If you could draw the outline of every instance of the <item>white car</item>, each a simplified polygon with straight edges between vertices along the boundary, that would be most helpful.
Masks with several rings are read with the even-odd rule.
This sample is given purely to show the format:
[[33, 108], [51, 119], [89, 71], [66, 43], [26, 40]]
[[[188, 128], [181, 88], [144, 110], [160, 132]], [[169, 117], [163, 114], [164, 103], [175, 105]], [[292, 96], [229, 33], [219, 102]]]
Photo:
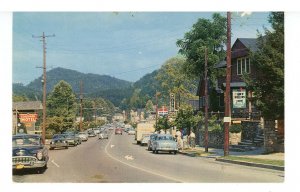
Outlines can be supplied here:
[[87, 141], [88, 139], [88, 133], [86, 132], [79, 132], [78, 135], [81, 139], [83, 141]]
[[129, 134], [127, 135], [135, 135], [135, 130], [133, 129], [129, 129], [127, 133]]
[[159, 154], [157, 153], [160, 151], [167, 152], [172, 153], [173, 151], [174, 155], [178, 152], [178, 148], [177, 143], [174, 139], [172, 135], [168, 134], [159, 134], [156, 139], [157, 140], [154, 140], [152, 149], [153, 153]]

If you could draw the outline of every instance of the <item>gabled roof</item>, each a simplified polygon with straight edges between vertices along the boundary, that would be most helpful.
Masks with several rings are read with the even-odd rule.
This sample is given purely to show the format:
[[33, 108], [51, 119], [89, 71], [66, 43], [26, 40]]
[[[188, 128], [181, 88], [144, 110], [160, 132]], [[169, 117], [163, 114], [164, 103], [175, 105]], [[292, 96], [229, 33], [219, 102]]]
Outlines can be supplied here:
[[258, 50], [257, 42], [257, 38], [237, 38], [236, 42], [239, 40], [241, 43], [245, 45], [245, 47], [247, 47], [250, 51], [254, 52]]
[[42, 103], [39, 101], [28, 101], [26, 102], [13, 102], [13, 107], [12, 105], [13, 110], [39, 110], [43, 109]]

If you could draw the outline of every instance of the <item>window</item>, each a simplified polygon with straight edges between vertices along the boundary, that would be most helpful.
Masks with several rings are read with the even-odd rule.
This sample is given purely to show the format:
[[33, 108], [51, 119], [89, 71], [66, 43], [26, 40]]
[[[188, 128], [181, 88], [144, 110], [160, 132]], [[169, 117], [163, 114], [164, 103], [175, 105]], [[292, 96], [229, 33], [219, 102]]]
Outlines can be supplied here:
[[237, 75], [249, 74], [250, 72], [250, 59], [248, 58], [240, 58], [238, 59], [237, 60]]

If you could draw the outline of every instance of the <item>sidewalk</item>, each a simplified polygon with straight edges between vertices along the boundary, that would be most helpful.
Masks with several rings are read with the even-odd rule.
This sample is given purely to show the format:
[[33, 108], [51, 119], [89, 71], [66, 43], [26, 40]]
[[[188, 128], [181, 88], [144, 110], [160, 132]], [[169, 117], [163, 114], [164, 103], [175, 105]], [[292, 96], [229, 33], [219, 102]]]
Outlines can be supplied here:
[[284, 161], [284, 153], [278, 153], [264, 154], [264, 152], [263, 148], [260, 148], [256, 150], [249, 151], [243, 152], [239, 152], [229, 151], [229, 156], [231, 156], [237, 158], [233, 160], [231, 159], [224, 158], [224, 149], [208, 148], [208, 153], [205, 153], [205, 148], [203, 147], [195, 147], [194, 149], [190, 149], [180, 150], [179, 153], [185, 155], [192, 157], [196, 157], [211, 158], [215, 159], [216, 161], [220, 161], [228, 163], [232, 163], [241, 165], [257, 167], [273, 169], [278, 170], [284, 170], [284, 166], [271, 165], [269, 164], [255, 163], [250, 161], [246, 161], [240, 160], [238, 159], [246, 158], [251, 160], [251, 158], [253, 159], [267, 161]]

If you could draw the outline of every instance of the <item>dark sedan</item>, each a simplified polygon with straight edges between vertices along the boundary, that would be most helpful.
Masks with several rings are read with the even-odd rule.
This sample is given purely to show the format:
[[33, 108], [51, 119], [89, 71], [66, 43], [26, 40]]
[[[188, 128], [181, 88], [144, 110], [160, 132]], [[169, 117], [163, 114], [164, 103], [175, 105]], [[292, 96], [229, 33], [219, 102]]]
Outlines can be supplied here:
[[36, 169], [44, 171], [47, 167], [47, 163], [49, 159], [48, 152], [48, 150], [45, 145], [42, 144], [41, 137], [40, 135], [28, 134], [24, 134], [20, 135], [14, 135], [12, 138], [12, 166], [13, 170], [26, 169]]
[[68, 149], [68, 142], [66, 136], [67, 135], [61, 134], [55, 134], [54, 136], [53, 134], [52, 140], [50, 142], [50, 147], [49, 149], [51, 150], [57, 148], [63, 148]]

